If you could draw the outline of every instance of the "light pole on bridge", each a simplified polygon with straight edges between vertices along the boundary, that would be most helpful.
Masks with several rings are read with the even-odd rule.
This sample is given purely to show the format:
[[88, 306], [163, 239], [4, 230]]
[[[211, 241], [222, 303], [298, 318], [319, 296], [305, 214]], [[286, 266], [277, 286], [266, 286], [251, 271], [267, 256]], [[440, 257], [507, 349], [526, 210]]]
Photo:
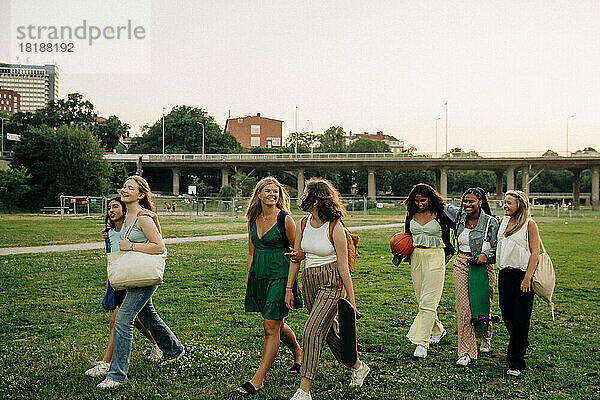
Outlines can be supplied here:
[[1, 142], [1, 149], [0, 156], [3, 156], [4, 154], [4, 129], [3, 131], [4, 121], [9, 119], [7, 118], [1, 118], [1, 126], [2, 124], [1, 131], [1, 137], [2, 135]]
[[164, 123], [165, 111], [165, 107], [162, 107], [162, 154], [165, 154], [165, 127]]
[[567, 117], [566, 124], [566, 155], [568, 158], [569, 154], [569, 119], [575, 117], [575, 115], [571, 115]]
[[437, 117], [435, 121], [435, 156], [437, 159], [438, 155], [438, 122], [441, 118], [442, 117]]
[[201, 121], [197, 121], [197, 125], [198, 123], [202, 128], [202, 153], [204, 156], [205, 152], [205, 129], [204, 125]]

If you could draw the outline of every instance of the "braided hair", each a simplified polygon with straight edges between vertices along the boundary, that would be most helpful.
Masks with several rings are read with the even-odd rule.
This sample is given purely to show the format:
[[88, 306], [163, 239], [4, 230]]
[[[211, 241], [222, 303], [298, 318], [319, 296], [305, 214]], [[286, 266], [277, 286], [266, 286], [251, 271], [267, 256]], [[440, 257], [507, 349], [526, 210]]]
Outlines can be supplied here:
[[476, 196], [482, 202], [480, 207], [487, 215], [494, 216], [491, 211], [487, 196], [484, 190], [479, 187], [469, 188], [462, 194], [459, 210], [455, 222], [456, 225], [458, 222], [458, 220], [463, 210], [463, 204], [465, 196], [470, 194]]

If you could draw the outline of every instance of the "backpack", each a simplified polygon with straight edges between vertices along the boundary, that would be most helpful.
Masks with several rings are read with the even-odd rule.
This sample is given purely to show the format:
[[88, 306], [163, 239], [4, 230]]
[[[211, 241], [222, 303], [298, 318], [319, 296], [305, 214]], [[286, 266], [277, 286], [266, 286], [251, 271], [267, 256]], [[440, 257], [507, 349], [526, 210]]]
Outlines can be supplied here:
[[533, 276], [532, 287], [533, 291], [546, 302], [547, 302], [550, 307], [553, 321], [555, 319], [554, 308], [554, 304], [552, 300], [553, 291], [555, 286], [555, 273], [552, 262], [544, 247], [540, 237], [540, 241], [543, 251], [539, 256], [538, 264]]
[[[350, 273], [352, 273], [354, 269], [356, 259], [359, 253], [358, 248], [359, 236], [355, 234], [351, 233], [347, 227], [341, 219], [338, 219], [331, 222], [329, 226], [329, 239], [333, 246], [334, 243], [333, 238], [333, 231], [336, 224], [339, 221], [343, 226], [346, 238], [348, 258], [348, 265]], [[304, 216], [301, 221], [301, 230], [304, 231], [308, 220], [308, 216]]]

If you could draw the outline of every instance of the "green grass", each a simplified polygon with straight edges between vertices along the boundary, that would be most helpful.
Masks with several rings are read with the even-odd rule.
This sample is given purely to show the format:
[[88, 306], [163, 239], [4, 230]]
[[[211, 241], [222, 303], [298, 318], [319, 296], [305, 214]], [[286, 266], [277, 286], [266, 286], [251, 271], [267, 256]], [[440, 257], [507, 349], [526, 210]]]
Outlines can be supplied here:
[[[89, 366], [88, 360], [101, 358], [107, 338], [109, 313], [100, 308], [106, 276], [104, 254], [99, 251], [3, 256], [0, 260], [0, 399], [92, 399], [101, 398], [228, 399], [235, 387], [249, 379], [258, 365], [262, 341], [262, 328], [260, 315], [244, 313], [243, 307], [246, 240], [182, 244], [169, 246], [169, 259], [164, 284], [153, 297], [155, 307], [188, 349], [182, 364], [164, 367], [147, 362], [148, 341], [135, 332], [128, 386], [110, 393], [101, 392], [94, 387], [100, 381], [82, 374]], [[451, 268], [447, 268], [445, 289], [439, 309], [440, 318], [449, 333], [440, 345], [432, 347], [426, 360], [416, 360], [411, 357], [413, 349], [405, 335], [417, 311], [408, 264], [395, 267], [390, 262], [388, 240], [395, 229], [362, 231], [354, 280], [358, 304], [364, 316], [358, 323], [359, 339], [363, 347], [362, 357], [373, 369], [361, 391], [347, 388], [349, 371], [337, 364], [328, 349], [324, 350], [313, 389], [315, 399], [366, 398], [378, 399], [481, 398], [581, 399], [600, 398], [599, 312], [600, 278], [597, 241], [599, 231], [597, 218], [577, 219], [537, 218], [544, 242], [554, 262], [557, 274], [556, 321], [552, 322], [548, 306], [536, 297], [527, 360], [529, 369], [518, 379], [506, 377], [504, 359], [508, 337], [503, 324], [496, 325], [491, 354], [481, 356], [475, 364], [463, 369], [456, 367], [456, 323]], [[299, 379], [284, 372], [293, 358], [283, 346], [258, 399], [289, 399], [297, 387]], [[96, 235], [96, 228], [79, 221], [66, 221], [71, 231], [67, 236]], [[301, 309], [290, 314], [288, 321], [300, 339], [307, 310]], [[165, 219], [165, 229], [192, 229], [199, 221]], [[33, 236], [37, 223], [24, 223], [19, 232]], [[499, 314], [496, 297], [493, 310]], [[222, 229], [231, 221], [225, 220]]]

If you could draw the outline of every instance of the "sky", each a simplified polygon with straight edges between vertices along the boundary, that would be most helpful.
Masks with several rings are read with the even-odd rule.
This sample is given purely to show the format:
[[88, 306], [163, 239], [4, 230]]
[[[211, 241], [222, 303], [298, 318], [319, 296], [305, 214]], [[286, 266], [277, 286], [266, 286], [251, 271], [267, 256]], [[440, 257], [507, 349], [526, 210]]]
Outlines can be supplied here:
[[[485, 152], [566, 151], [566, 124], [569, 115], [569, 150], [591, 146], [600, 150], [600, 2], [594, 1], [397, 1], [150, 1], [151, 45], [148, 73], [61, 73], [60, 78], [60, 98], [77, 91], [92, 102], [100, 116], [116, 115], [131, 126], [134, 135], [142, 124], [152, 124], [161, 118], [162, 108], [184, 105], [204, 108], [223, 127], [227, 116], [260, 115], [283, 120], [284, 135], [297, 130], [321, 132], [333, 125], [355, 133], [384, 131], [422, 152], [435, 151], [435, 127], [438, 116], [438, 149], [445, 150], [445, 103], [448, 103], [448, 147]], [[18, 62], [8, 49], [9, 24], [0, 26], [0, 62]], [[12, 0], [0, 0], [0, 22], [6, 22]], [[69, 14], [69, 7], [55, 10], [57, 14]]]

